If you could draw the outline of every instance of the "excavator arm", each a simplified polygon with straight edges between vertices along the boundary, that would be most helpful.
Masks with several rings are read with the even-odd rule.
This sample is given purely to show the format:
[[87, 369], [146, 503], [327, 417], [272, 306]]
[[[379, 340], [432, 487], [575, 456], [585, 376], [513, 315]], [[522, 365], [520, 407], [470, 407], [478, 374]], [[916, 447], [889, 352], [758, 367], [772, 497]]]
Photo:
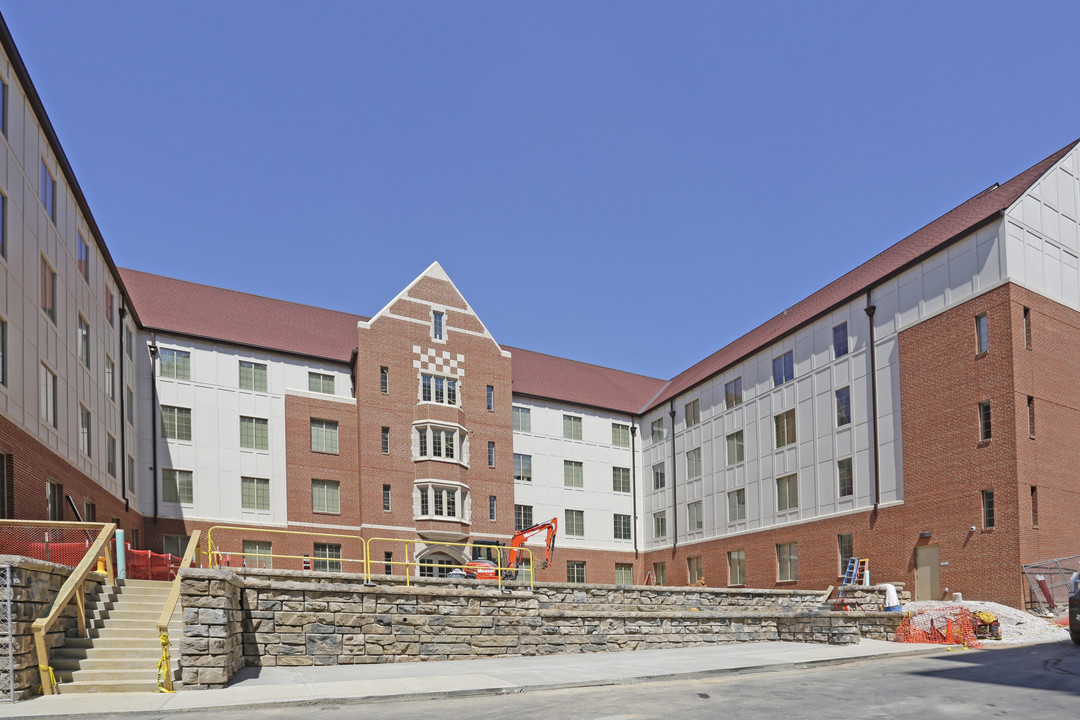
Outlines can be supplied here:
[[546, 531], [545, 556], [541, 567], [545, 568], [549, 566], [554, 549], [555, 540], [557, 532], [557, 516], [546, 522], [540, 523], [516, 532], [511, 541], [506, 563], [507, 567], [516, 569], [524, 554], [520, 549], [528, 539], [542, 531]]

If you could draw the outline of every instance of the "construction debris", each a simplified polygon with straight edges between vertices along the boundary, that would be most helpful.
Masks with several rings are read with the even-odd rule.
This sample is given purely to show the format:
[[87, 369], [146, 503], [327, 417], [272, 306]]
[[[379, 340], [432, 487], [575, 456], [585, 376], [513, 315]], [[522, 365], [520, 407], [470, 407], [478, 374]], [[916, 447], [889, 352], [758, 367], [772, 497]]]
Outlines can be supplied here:
[[1021, 610], [990, 602], [978, 602], [969, 600], [960, 602], [930, 601], [911, 602], [902, 607], [905, 612], [960, 606], [972, 612], [984, 611], [995, 615], [1000, 628], [1001, 640], [988, 640], [982, 643], [986, 647], [1011, 644], [1021, 644], [1069, 641], [1069, 629], [1055, 625], [1046, 619]]

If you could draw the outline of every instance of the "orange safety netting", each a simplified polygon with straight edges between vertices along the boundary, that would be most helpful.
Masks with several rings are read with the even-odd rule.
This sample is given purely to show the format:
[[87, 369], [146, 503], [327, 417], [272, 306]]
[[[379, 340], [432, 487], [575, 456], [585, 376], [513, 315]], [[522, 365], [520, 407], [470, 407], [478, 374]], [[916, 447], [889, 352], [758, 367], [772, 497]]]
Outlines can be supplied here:
[[906, 612], [895, 634], [895, 642], [961, 645], [967, 648], [982, 648], [981, 643], [977, 640], [974, 617], [970, 611], [963, 607], [954, 605]]

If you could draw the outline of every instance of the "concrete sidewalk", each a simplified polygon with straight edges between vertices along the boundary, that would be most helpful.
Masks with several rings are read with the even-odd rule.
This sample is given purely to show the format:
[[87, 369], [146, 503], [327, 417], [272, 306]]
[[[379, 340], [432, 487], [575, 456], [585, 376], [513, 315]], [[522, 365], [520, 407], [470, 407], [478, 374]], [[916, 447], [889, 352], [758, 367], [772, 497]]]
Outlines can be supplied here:
[[303, 667], [243, 668], [227, 688], [217, 690], [196, 690], [174, 693], [114, 693], [53, 695], [0, 706], [0, 718], [63, 716], [162, 712], [209, 708], [232, 709], [264, 705], [360, 702], [366, 700], [404, 700], [628, 683], [662, 679], [675, 679], [843, 663], [868, 658], [944, 650], [943, 646], [904, 644], [865, 639], [855, 645], [833, 645], [790, 642], [764, 642], [656, 650], [491, 659]]

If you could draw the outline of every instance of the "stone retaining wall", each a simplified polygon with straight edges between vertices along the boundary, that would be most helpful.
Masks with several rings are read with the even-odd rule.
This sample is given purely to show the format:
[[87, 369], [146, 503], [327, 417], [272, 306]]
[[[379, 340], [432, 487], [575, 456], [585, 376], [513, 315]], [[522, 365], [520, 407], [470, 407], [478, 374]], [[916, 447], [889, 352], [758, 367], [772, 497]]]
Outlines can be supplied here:
[[181, 655], [182, 681], [184, 687], [221, 687], [245, 664], [243, 653], [243, 631], [245, 612], [241, 607], [241, 596], [244, 580], [232, 572], [225, 570], [206, 570], [191, 576], [186, 570], [181, 583], [181, 605], [183, 610], [184, 636], [179, 645]]
[[[841, 604], [853, 610], [868, 612], [882, 612], [886, 606], [885, 601], [885, 584], [869, 586], [843, 586], [839, 589], [842, 593]], [[911, 602], [911, 592], [905, 589], [905, 582], [889, 583], [896, 588], [900, 604], [903, 605]]]

